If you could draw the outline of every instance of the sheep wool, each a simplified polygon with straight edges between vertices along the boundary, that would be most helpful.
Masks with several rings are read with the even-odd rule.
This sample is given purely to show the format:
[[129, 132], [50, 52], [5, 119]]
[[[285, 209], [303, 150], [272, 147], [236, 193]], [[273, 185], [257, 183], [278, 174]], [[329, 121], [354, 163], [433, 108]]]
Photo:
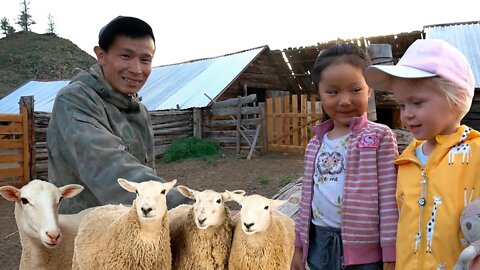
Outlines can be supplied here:
[[195, 224], [193, 206], [189, 205], [181, 205], [169, 211], [173, 270], [185, 270], [189, 269], [202, 270], [226, 270], [231, 246], [233, 225], [230, 218], [230, 213], [229, 208], [225, 207], [224, 221], [221, 226], [215, 227], [210, 227], [204, 230], [199, 229]]
[[292, 259], [294, 251], [294, 240], [295, 236], [294, 229], [294, 223], [291, 218], [275, 210], [272, 210], [272, 215], [270, 224], [267, 230], [263, 232], [250, 235], [246, 235], [242, 229], [240, 217], [236, 222], [234, 230], [233, 239], [229, 260], [229, 269], [234, 270], [257, 269], [255, 270], [290, 269]]
[[128, 207], [120, 205], [108, 205], [100, 207], [85, 217], [80, 225], [79, 232], [75, 241], [75, 245], [73, 269], [100, 269], [104, 270], [131, 269], [171, 269], [171, 259], [170, 240], [168, 226], [168, 214], [165, 214], [163, 218], [157, 222], [148, 225], [148, 229], [142, 228], [138, 220], [134, 202], [132, 207]]

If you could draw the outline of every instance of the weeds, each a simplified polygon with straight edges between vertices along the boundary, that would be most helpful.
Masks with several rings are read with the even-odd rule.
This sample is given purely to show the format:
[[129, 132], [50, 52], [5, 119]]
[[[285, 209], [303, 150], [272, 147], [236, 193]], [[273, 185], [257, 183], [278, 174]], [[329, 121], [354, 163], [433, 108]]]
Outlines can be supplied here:
[[262, 175], [261, 175], [257, 177], [259, 183], [263, 185], [267, 185], [268, 184], [270, 180], [268, 176]]
[[210, 163], [215, 157], [219, 152], [219, 143], [211, 140], [201, 139], [194, 137], [190, 137], [190, 138], [174, 140], [167, 148], [165, 153], [163, 157], [163, 162], [169, 163], [180, 160], [194, 158], [206, 160]]

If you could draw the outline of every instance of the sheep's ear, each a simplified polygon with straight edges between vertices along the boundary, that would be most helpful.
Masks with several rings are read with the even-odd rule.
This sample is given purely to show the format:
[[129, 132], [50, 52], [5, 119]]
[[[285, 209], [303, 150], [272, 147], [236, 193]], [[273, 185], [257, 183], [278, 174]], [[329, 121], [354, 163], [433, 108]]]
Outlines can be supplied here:
[[185, 197], [192, 199], [194, 199], [194, 195], [197, 191], [194, 190], [182, 185], [178, 185], [180, 186], [177, 186], [178, 191]]
[[12, 186], [3, 186], [5, 187], [0, 187], [0, 195], [6, 199], [6, 200], [13, 201], [15, 202], [20, 200], [21, 198], [21, 194], [20, 190]]
[[230, 201], [234, 200], [233, 199], [231, 195], [232, 193], [235, 194], [239, 195], [243, 197], [246, 193], [244, 190], [236, 190], [232, 191], [227, 191], [220, 194], [225, 202]]
[[122, 178], [118, 178], [117, 181], [120, 185], [121, 187], [130, 192], [134, 193], [136, 192], [136, 188], [138, 184], [139, 183], [132, 182]]
[[227, 190], [224, 192], [227, 193], [230, 198], [235, 201], [240, 204], [244, 196], [244, 194], [232, 192]]
[[164, 184], [166, 189], [167, 189], [167, 192], [171, 190], [175, 185], [177, 182], [177, 180], [175, 179], [169, 182], [167, 182]]
[[276, 209], [277, 208], [287, 202], [287, 200], [272, 200], [271, 198], [270, 202], [271, 200], [271, 204], [272, 208]]
[[75, 196], [81, 192], [84, 188], [83, 186], [75, 184], [71, 184], [60, 187], [59, 190], [60, 192], [64, 198], [70, 198]]

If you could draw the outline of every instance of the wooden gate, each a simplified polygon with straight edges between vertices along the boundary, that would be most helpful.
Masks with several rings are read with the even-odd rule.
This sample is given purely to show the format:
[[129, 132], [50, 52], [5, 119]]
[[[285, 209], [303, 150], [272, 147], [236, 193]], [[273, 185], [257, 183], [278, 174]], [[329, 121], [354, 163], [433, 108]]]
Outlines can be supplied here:
[[312, 127], [320, 123], [322, 118], [322, 111], [320, 101], [316, 101], [316, 95], [310, 95], [310, 99], [305, 95], [294, 95], [290, 96], [283, 96], [266, 99], [266, 119], [268, 144], [268, 150], [276, 151], [299, 152], [303, 152], [308, 142], [314, 133]]
[[35, 177], [35, 126], [33, 118], [33, 96], [21, 98], [19, 103], [20, 107], [20, 114], [0, 114], [0, 186], [9, 185], [20, 187]]

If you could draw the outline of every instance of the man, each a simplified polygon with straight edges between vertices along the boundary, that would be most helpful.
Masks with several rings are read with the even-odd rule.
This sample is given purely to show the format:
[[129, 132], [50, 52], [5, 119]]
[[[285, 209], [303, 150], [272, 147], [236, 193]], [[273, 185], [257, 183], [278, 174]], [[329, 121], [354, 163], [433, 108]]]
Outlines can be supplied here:
[[[140, 103], [137, 93], [144, 84], [151, 72], [155, 48], [155, 39], [151, 27], [139, 18], [119, 16], [102, 28], [99, 34], [99, 44], [93, 48], [99, 62], [88, 71], [79, 71], [68, 85], [58, 92], [47, 131], [48, 161], [49, 180], [57, 186], [74, 183], [84, 186], [84, 191], [74, 198], [62, 202], [61, 213], [74, 213], [89, 207], [113, 203], [131, 203], [134, 197], [124, 192], [117, 182], [119, 177], [138, 182], [152, 180], [166, 181], [156, 175], [153, 134], [150, 116], [144, 105]], [[166, 195], [169, 208], [188, 201], [174, 188]]]

